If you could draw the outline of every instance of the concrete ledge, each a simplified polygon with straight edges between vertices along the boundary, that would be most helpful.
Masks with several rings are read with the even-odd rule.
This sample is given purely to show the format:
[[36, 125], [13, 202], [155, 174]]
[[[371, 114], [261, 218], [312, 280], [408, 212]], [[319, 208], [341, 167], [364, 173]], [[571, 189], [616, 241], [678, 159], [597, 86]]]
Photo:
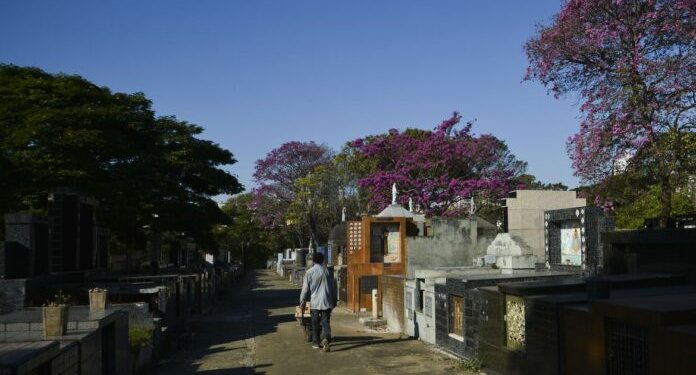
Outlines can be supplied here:
[[387, 327], [387, 323], [385, 319], [380, 318], [376, 319], [374, 319], [371, 317], [362, 317], [358, 320], [360, 324], [372, 329], [376, 329], [385, 328]]

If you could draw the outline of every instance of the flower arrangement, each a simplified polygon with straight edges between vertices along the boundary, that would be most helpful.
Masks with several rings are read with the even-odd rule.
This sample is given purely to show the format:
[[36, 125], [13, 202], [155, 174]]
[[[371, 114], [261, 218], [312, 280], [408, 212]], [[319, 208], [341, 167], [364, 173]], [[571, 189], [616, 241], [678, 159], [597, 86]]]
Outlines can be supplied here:
[[43, 325], [44, 336], [46, 337], [63, 336], [67, 328], [68, 308], [69, 308], [70, 296], [59, 290], [57, 294], [54, 295], [52, 299], [46, 301], [42, 309]]
[[70, 296], [66, 294], [61, 290], [59, 290], [58, 293], [53, 296], [53, 298], [46, 301], [43, 306], [46, 307], [64, 307], [69, 305], [70, 300]]

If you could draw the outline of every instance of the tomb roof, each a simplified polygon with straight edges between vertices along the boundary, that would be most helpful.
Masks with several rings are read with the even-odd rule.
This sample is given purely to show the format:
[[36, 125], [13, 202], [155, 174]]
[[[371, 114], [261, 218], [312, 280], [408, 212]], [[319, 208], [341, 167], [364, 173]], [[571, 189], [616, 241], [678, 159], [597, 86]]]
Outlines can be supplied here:
[[341, 242], [345, 243], [347, 239], [347, 224], [344, 220], [343, 222], [337, 224], [332, 227], [329, 234], [328, 241], [333, 242]]
[[402, 217], [414, 219], [416, 216], [411, 212], [405, 209], [404, 207], [397, 203], [387, 206], [383, 211], [376, 215], [376, 217], [383, 218], [395, 218]]

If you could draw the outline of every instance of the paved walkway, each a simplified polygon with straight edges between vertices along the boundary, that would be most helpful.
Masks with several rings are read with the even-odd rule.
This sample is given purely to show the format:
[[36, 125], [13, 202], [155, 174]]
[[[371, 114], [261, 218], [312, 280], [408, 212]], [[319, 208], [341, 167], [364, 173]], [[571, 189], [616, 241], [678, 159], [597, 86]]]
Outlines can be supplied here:
[[299, 289], [270, 271], [253, 271], [247, 273], [243, 281], [236, 286], [234, 292], [216, 302], [211, 313], [201, 317], [191, 324], [192, 337], [185, 345], [187, 349], [178, 352], [155, 368], [155, 374], [195, 374], [218, 375], [257, 374], [279, 375], [386, 374], [469, 374], [454, 368], [457, 362], [439, 353], [426, 344], [417, 340], [401, 338], [399, 335], [369, 330], [357, 324], [357, 316], [340, 307], [335, 310], [332, 316], [332, 329], [334, 337], [330, 354], [311, 348], [310, 344], [303, 341], [302, 329], [294, 319], [294, 308], [299, 297]]

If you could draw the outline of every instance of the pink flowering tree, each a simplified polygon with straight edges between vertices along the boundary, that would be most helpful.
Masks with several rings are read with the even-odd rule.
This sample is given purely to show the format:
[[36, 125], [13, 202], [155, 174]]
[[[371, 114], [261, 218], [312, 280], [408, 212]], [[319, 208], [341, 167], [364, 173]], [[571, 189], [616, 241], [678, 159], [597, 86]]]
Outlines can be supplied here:
[[461, 129], [454, 129], [462, 118], [456, 111], [452, 117], [444, 121], [433, 130], [407, 129], [404, 133], [392, 128], [387, 134], [378, 135], [352, 141], [343, 152], [350, 154], [355, 164], [362, 165], [357, 170], [359, 187], [368, 194], [371, 211], [381, 210], [391, 203], [391, 188], [393, 183], [398, 184], [398, 202], [406, 206], [410, 197], [427, 216], [452, 216], [467, 213], [469, 206], [462, 201], [475, 196], [475, 202], [493, 202], [517, 186], [516, 177], [526, 169], [526, 163], [517, 160], [509, 151], [504, 142], [491, 135], [474, 136], [471, 132], [472, 123], [468, 123]]
[[541, 26], [536, 34], [525, 46], [529, 61], [527, 79], [539, 80], [557, 96], [573, 92], [580, 95], [582, 119], [579, 132], [568, 139], [568, 149], [576, 174], [585, 182], [593, 184], [602, 183], [612, 176], [629, 173], [647, 176], [661, 188], [661, 222], [664, 227], [671, 212], [672, 192], [686, 175], [694, 173], [696, 114], [696, 0], [568, 0], [563, 2], [561, 10], [548, 25]]
[[268, 153], [266, 158], [256, 161], [254, 177], [258, 187], [253, 190], [253, 197], [250, 205], [255, 212], [257, 219], [262, 227], [271, 230], [289, 230], [294, 234], [299, 246], [305, 246], [308, 237], [317, 242], [320, 223], [321, 208], [325, 206], [318, 191], [325, 192], [325, 185], [318, 181], [311, 184], [307, 182], [313, 175], [332, 167], [333, 151], [324, 145], [319, 145], [313, 142], [299, 142], [293, 141], [284, 144]]

